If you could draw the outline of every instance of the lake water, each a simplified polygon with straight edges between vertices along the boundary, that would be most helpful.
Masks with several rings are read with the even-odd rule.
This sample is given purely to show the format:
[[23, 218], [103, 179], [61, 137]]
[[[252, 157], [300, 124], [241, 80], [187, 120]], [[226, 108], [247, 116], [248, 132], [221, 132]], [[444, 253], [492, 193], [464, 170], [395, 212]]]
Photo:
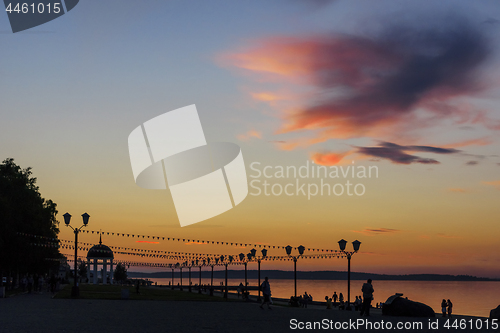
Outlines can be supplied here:
[[[494, 281], [467, 282], [443, 281], [373, 281], [373, 286], [375, 291], [373, 305], [386, 301], [388, 297], [396, 293], [403, 293], [403, 297], [408, 297], [408, 299], [424, 303], [432, 307], [436, 313], [440, 313], [440, 306], [442, 299], [450, 299], [453, 304], [453, 313], [458, 314], [488, 317], [490, 310], [500, 305], [500, 282]], [[335, 290], [338, 295], [341, 291], [347, 301], [347, 282], [343, 280], [297, 280], [297, 293], [302, 294], [306, 292], [312, 295], [315, 301], [323, 301], [325, 296], [331, 297]], [[271, 290], [274, 297], [288, 298], [294, 294], [294, 279], [275, 280], [270, 279]], [[351, 303], [357, 295], [361, 295], [362, 284], [367, 281], [351, 280]], [[151, 278], [150, 280], [159, 284], [168, 285], [171, 279], [167, 278]], [[245, 280], [238, 279], [228, 279], [228, 284], [234, 287]], [[214, 286], [220, 285], [225, 279], [214, 278]], [[249, 286], [257, 286], [257, 279], [248, 279]], [[183, 284], [188, 285], [187, 273], [183, 278]], [[202, 284], [210, 284], [210, 279], [202, 279]], [[199, 278], [192, 278], [193, 285], [199, 282]], [[256, 295], [258, 291], [251, 291], [250, 293]], [[175, 284], [181, 282], [176, 277]]]

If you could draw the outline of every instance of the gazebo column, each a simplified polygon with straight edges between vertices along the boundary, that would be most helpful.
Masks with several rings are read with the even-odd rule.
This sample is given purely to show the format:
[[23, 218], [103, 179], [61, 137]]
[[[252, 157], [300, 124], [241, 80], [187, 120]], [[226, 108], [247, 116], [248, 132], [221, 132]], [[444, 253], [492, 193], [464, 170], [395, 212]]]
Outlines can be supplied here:
[[87, 258], [87, 283], [90, 283], [90, 271], [91, 267], [90, 264], [90, 260], [91, 259]]
[[97, 272], [98, 274], [97, 265], [97, 259], [93, 258], [95, 259], [92, 259], [94, 264], [93, 275], [93, 284], [97, 284]]
[[107, 284], [107, 259], [103, 259], [103, 275], [102, 280], [103, 278], [103, 284]]
[[113, 284], [113, 259], [111, 259], [110, 262], [110, 283]]

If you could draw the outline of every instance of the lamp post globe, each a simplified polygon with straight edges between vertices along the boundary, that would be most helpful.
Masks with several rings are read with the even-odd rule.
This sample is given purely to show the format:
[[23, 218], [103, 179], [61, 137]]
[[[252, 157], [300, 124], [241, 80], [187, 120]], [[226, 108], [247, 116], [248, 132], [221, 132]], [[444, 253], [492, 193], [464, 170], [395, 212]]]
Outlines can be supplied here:
[[359, 250], [361, 243], [360, 241], [356, 240], [352, 242], [354, 251], [357, 252]]
[[340, 250], [343, 251], [344, 251], [346, 247], [347, 241], [343, 239], [342, 239], [338, 242]]
[[85, 213], [81, 215], [83, 216], [82, 217], [84, 225], [87, 226], [90, 216], [89, 214]]
[[67, 227], [68, 225], [69, 227], [70, 221], [72, 216], [67, 212], [62, 216], [64, 217], [64, 221]]

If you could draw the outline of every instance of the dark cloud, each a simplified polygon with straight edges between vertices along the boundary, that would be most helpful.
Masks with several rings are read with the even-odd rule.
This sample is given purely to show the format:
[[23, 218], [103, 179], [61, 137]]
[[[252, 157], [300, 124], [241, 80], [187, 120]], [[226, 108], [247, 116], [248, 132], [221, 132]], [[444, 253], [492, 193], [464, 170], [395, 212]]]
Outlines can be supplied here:
[[496, 25], [500, 23], [500, 21], [494, 18], [489, 18], [481, 23], [485, 24]]
[[469, 161], [465, 163], [467, 164], [465, 165], [472, 166], [477, 165], [480, 163], [477, 161]]
[[[500, 129], [500, 123], [489, 121], [484, 111], [474, 109], [474, 105], [461, 103], [461, 99], [482, 93], [488, 86], [481, 75], [493, 51], [489, 29], [479, 22], [473, 22], [454, 13], [443, 16], [439, 14], [423, 16], [421, 20], [405, 21], [397, 18], [380, 21], [376, 27], [363, 35], [327, 34], [307, 36], [278, 36], [266, 38], [257, 42], [246, 51], [226, 55], [223, 59], [235, 66], [251, 71], [262, 79], [287, 84], [307, 85], [308, 89], [312, 88], [307, 101], [301, 96], [295, 97], [301, 102], [284, 111], [282, 128], [277, 133], [297, 131], [314, 131], [314, 137], [302, 136], [294, 147], [302, 147], [326, 141], [333, 138], [340, 139], [360, 137], [385, 137], [406, 134], [448, 123], [453, 123], [458, 126], [483, 125], [489, 128]], [[432, 159], [421, 159], [399, 150], [397, 159], [405, 163], [438, 163]], [[384, 154], [389, 147], [379, 147], [370, 154]]]
[[402, 230], [386, 228], [383, 228], [373, 229], [366, 228], [362, 230], [351, 230], [352, 232], [361, 233], [365, 235], [371, 236], [374, 235], [388, 234], [401, 232]]
[[397, 232], [401, 230], [394, 229], [382, 228], [380, 229], [364, 229], [369, 232], [384, 233]]
[[[417, 128], [435, 125], [437, 120], [452, 117], [472, 120], [473, 116], [470, 112], [456, 107], [451, 102], [456, 97], [472, 95], [483, 88], [478, 82], [477, 71], [490, 54], [489, 42], [482, 31], [462, 19], [453, 18], [442, 25], [427, 25], [430, 27], [390, 26], [377, 36], [364, 37], [358, 36], [334, 35], [308, 39], [273, 39], [274, 45], [265, 48], [278, 57], [284, 66], [303, 68], [310, 80], [323, 92], [341, 88], [344, 94], [334, 94], [320, 101], [310, 101], [311, 106], [291, 115], [283, 131], [290, 131], [314, 128], [332, 128], [331, 135], [347, 137], [363, 136], [367, 131], [392, 125], [411, 124]], [[414, 113], [419, 107], [431, 112], [432, 116], [424, 120], [416, 121]]]
[[399, 164], [410, 164], [414, 163], [427, 164], [439, 164], [440, 162], [434, 159], [421, 157], [407, 153], [408, 152], [424, 152], [438, 154], [452, 154], [460, 152], [459, 150], [451, 148], [444, 148], [429, 146], [403, 146], [388, 142], [381, 142], [377, 147], [356, 147], [356, 152], [363, 155], [389, 160], [394, 163]]

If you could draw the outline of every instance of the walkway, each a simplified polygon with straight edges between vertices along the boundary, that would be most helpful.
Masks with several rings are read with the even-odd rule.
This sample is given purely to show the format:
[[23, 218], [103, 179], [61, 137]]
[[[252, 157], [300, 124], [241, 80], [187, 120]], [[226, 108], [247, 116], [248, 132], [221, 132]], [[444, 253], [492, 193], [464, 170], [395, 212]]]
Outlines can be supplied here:
[[[260, 309], [257, 303], [249, 302], [185, 302], [155, 301], [60, 299], [52, 299], [50, 293], [42, 294], [25, 294], [0, 300], [0, 329], [1, 333], [35, 332], [40, 333], [73, 332], [92, 333], [97, 331], [127, 333], [158, 332], [253, 332], [291, 332], [290, 325], [292, 319], [298, 322], [319, 322], [323, 320], [337, 322], [353, 322], [361, 318], [357, 312], [332, 310], [312, 306], [306, 309], [281, 306], [274, 306], [272, 310]], [[370, 320], [374, 322], [389, 321], [395, 323], [399, 321], [415, 321], [415, 319], [405, 318], [384, 317], [374, 312]], [[436, 330], [421, 329], [414, 332], [436, 332]], [[426, 328], [429, 319], [416, 319], [423, 322]], [[473, 332], [476, 330], [460, 330], [460, 332]], [[364, 332], [373, 330], [358, 330]]]

